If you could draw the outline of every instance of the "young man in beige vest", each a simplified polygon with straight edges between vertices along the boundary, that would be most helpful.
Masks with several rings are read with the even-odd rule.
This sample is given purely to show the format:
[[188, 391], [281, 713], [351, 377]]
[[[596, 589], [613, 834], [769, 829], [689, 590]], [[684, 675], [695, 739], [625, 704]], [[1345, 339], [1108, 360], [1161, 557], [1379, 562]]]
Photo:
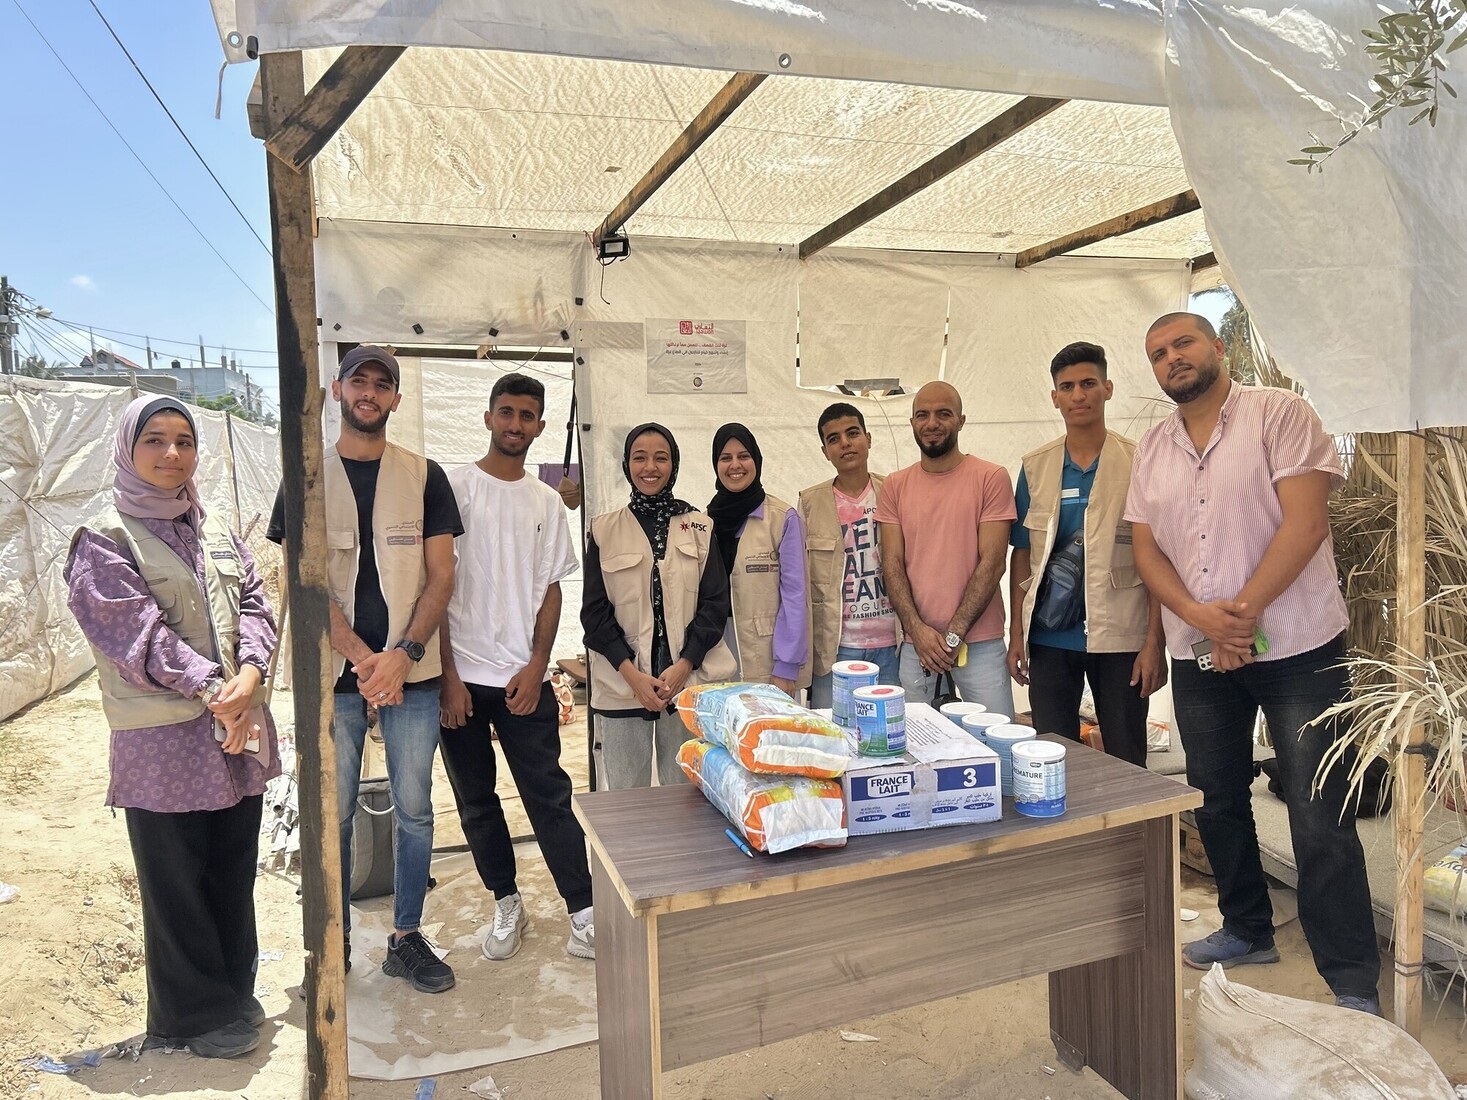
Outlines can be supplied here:
[[[332, 398], [340, 402], [341, 434], [323, 457], [325, 487], [332, 647], [337, 655], [334, 718], [343, 892], [349, 892], [352, 829], [370, 706], [380, 720], [395, 814], [394, 932], [389, 938], [383, 972], [405, 978], [419, 992], [438, 993], [453, 987], [454, 975], [419, 932], [433, 839], [432, 770], [439, 739], [439, 629], [454, 583], [454, 538], [463, 531], [452, 488], [439, 465], [387, 442], [387, 421], [401, 400], [399, 363], [382, 348], [363, 345], [348, 351], [332, 384]], [[278, 497], [268, 536], [279, 543], [284, 537], [283, 499]], [[347, 965], [350, 969], [349, 898], [342, 898], [347, 932]]]
[[820, 709], [832, 706], [832, 666], [838, 661], [863, 660], [879, 666], [879, 683], [899, 685], [897, 620], [881, 572], [879, 530], [875, 516], [884, 477], [868, 471], [871, 437], [859, 408], [841, 401], [824, 409], [817, 426], [823, 452], [837, 472], [833, 481], [823, 481], [800, 492], [798, 507], [805, 530], [813, 644], [811, 705]]
[[1148, 698], [1167, 681], [1159, 605], [1142, 584], [1133, 559], [1131, 526], [1123, 517], [1136, 443], [1106, 428], [1105, 405], [1113, 393], [1103, 347], [1079, 341], [1063, 348], [1051, 361], [1052, 401], [1064, 419], [1067, 433], [1024, 456], [1015, 494], [1017, 517], [1011, 532], [1010, 606], [1013, 610], [1008, 659], [1011, 675], [1019, 684], [1028, 684], [1034, 724], [1038, 730], [1080, 740], [1079, 708], [1085, 681], [1089, 680], [1106, 753], [1145, 767]]

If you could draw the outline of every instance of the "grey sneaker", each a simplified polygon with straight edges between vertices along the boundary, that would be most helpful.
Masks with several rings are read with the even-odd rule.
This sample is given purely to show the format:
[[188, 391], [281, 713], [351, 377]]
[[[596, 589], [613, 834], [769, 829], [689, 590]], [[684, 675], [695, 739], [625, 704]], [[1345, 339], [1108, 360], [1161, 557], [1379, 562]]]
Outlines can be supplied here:
[[1364, 1012], [1379, 1017], [1381, 1013], [1379, 997], [1367, 997], [1348, 995], [1336, 997], [1336, 1006], [1341, 1008]]
[[566, 951], [572, 957], [595, 960], [595, 942], [594, 919], [592, 911], [588, 908], [582, 921], [576, 915], [572, 915], [570, 935], [566, 945]]
[[1214, 963], [1219, 964], [1226, 969], [1241, 965], [1275, 963], [1281, 958], [1272, 941], [1248, 941], [1223, 928], [1203, 939], [1186, 943], [1182, 949], [1182, 960], [1189, 967], [1200, 970], [1209, 970]]
[[492, 927], [483, 944], [482, 950], [485, 957], [492, 961], [504, 961], [514, 956], [520, 950], [522, 933], [529, 929], [529, 920], [520, 896], [518, 892], [496, 902], [495, 915]]

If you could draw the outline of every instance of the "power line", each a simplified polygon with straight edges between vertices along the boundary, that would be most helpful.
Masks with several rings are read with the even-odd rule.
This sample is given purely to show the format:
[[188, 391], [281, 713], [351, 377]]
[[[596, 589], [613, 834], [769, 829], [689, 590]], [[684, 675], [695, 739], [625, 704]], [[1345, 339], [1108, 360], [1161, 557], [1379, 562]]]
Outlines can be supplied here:
[[265, 302], [204, 233], [153, 172], [104, 111], [20, 3], [20, 0], [12, 0], [13, 4], [31, 26], [37, 35], [138, 163], [209, 248], [265, 310], [273, 315], [273, 308]]
[[194, 144], [104, 15], [94, 0], [89, 0], [90, 5], [141, 79], [212, 180], [268, 255], [272, 255], [270, 247], [263, 239]]
[[[116, 330], [95, 325], [91, 325], [62, 318], [53, 318], [59, 323], [73, 328], [88, 329], [104, 334], [125, 336], [151, 341], [155, 344], [168, 344], [197, 349], [200, 341], [196, 339], [173, 339], [122, 330]], [[277, 349], [241, 347], [227, 344], [228, 350], [254, 354], [272, 355], [277, 354]], [[209, 346], [226, 346], [217, 344], [205, 343]]]

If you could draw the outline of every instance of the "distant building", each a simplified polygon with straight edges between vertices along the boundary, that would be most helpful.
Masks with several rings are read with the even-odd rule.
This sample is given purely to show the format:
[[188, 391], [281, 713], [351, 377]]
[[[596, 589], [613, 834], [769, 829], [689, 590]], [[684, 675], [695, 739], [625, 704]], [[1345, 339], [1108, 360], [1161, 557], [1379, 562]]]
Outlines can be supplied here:
[[244, 371], [224, 366], [184, 366], [172, 359], [170, 367], [145, 367], [111, 350], [98, 349], [94, 356], [84, 356], [78, 368], [68, 368], [65, 377], [72, 380], [118, 385], [137, 385], [140, 390], [175, 394], [184, 400], [215, 399], [232, 395], [240, 406], [257, 415], [262, 414], [262, 389]]

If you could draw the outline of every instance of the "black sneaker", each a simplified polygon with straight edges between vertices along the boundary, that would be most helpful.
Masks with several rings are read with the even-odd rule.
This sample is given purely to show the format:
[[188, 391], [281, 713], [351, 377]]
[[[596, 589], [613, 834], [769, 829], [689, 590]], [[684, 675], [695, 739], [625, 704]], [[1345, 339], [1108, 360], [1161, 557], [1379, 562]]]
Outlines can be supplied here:
[[452, 969], [438, 957], [419, 931], [415, 930], [399, 936], [389, 936], [386, 960], [382, 967], [384, 973], [393, 977], [405, 977], [416, 990], [427, 993], [440, 993], [454, 987], [455, 979]]
[[251, 996], [241, 1000], [241, 1017], [244, 1023], [258, 1029], [267, 1020], [267, 1012], [257, 997]]
[[185, 1040], [182, 1045], [196, 1056], [207, 1058], [231, 1058], [253, 1051], [260, 1042], [259, 1030], [242, 1020], [238, 1020], [200, 1036]]

